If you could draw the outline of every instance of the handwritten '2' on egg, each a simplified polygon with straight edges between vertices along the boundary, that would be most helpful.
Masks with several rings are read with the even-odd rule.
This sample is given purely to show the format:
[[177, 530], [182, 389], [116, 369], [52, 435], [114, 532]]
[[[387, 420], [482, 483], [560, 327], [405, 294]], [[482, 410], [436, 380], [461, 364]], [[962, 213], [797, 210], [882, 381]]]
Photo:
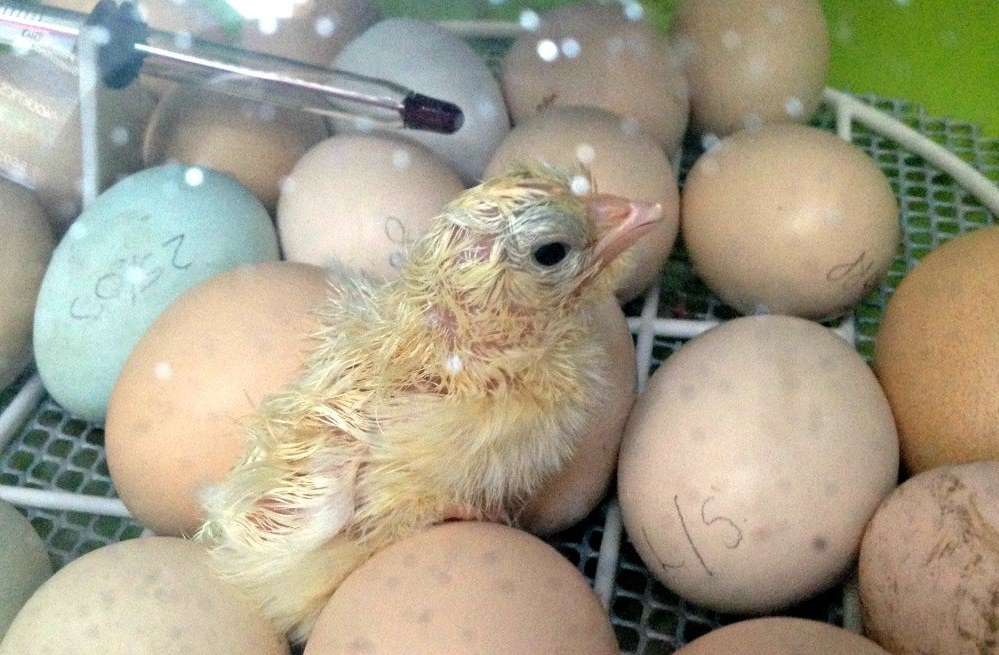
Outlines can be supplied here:
[[47, 391], [68, 411], [90, 421], [102, 421], [111, 390], [128, 355], [151, 323], [184, 290], [213, 275], [242, 264], [278, 259], [277, 237], [266, 210], [249, 191], [230, 178], [209, 170], [172, 164], [146, 170], [128, 177], [101, 194], [72, 226], [55, 251], [43, 281], [35, 313], [34, 336], [36, 362]]

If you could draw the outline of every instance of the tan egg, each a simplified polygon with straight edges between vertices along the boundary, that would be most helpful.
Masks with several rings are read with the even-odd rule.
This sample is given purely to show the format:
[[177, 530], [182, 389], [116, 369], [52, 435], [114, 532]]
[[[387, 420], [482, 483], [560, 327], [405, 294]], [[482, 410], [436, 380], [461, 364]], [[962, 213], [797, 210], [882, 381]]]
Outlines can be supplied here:
[[220, 78], [200, 87], [178, 86], [163, 97], [150, 121], [145, 140], [144, 159], [149, 166], [172, 160], [213, 169], [230, 175], [252, 191], [272, 213], [276, 207], [282, 182], [300, 158], [314, 145], [329, 136], [325, 122], [321, 117], [270, 105], [241, 99], [211, 91], [215, 86], [225, 82]]
[[40, 588], [20, 612], [0, 646], [0, 655], [45, 655], [69, 653], [76, 655], [129, 655], [140, 654], [175, 655], [288, 655], [288, 646], [255, 607], [211, 573], [206, 550], [198, 544], [174, 538], [156, 537], [124, 541], [90, 552], [61, 569]]
[[744, 621], [729, 625], [705, 635], [677, 651], [675, 655], [804, 655], [888, 655], [888, 653], [869, 640], [835, 626], [810, 620], [782, 617], [774, 617]]
[[625, 424], [635, 399], [635, 387], [637, 376], [634, 344], [624, 315], [614, 299], [606, 298], [590, 309], [590, 316], [606, 357], [607, 373], [611, 383], [611, 392], [608, 397], [600, 399], [571, 460], [563, 471], [544, 485], [518, 518], [522, 527], [537, 534], [548, 535], [568, 528], [585, 518], [604, 498], [616, 468], [618, 451]]
[[296, 0], [289, 16], [283, 14], [276, 22], [266, 21], [250, 21], [243, 26], [241, 46], [247, 49], [266, 53], [327, 68], [332, 67], [334, 58], [346, 44], [378, 20], [381, 12], [372, 0]]
[[380, 655], [509, 655], [616, 655], [618, 651], [610, 621], [584, 576], [552, 547], [529, 534], [496, 524], [456, 522], [432, 528], [384, 549], [349, 576], [323, 611], [306, 646], [305, 655], [342, 655], [346, 653], [376, 653]]
[[664, 215], [652, 232], [644, 237], [624, 255], [623, 273], [616, 294], [623, 301], [631, 300], [656, 281], [676, 239], [679, 228], [679, 194], [669, 161], [659, 147], [647, 136], [631, 129], [615, 115], [600, 109], [583, 107], [556, 107], [538, 116], [530, 117], [511, 131], [495, 154], [486, 171], [486, 177], [499, 175], [512, 165], [534, 159], [538, 159], [567, 170], [579, 172], [580, 193], [590, 190], [583, 172], [585, 167], [590, 170], [598, 192], [618, 195], [636, 200], [661, 203]]
[[335, 263], [385, 279], [396, 277], [404, 261], [407, 250], [426, 230], [445, 205], [464, 190], [456, 173], [424, 147], [408, 142], [370, 135], [343, 135], [333, 137], [315, 146], [298, 162], [283, 188], [277, 214], [281, 243], [287, 259], [325, 266]]
[[755, 132], [744, 131], [726, 138], [699, 159], [686, 180], [682, 198], [683, 238], [697, 273], [716, 294], [742, 313], [782, 313], [818, 320], [844, 314], [882, 281], [898, 248], [900, 237], [897, 202], [886, 177], [864, 152], [827, 131], [789, 124], [770, 126]]
[[186, 292], [157, 319], [130, 355], [111, 396], [105, 430], [108, 466], [119, 495], [138, 520], [159, 534], [193, 534], [203, 519], [198, 497], [206, 486], [220, 481], [243, 453], [244, 438], [240, 423], [267, 394], [276, 392], [295, 379], [318, 323], [312, 313], [327, 297], [324, 271], [312, 266], [279, 261], [240, 267], [214, 277]]
[[872, 519], [863, 540], [859, 565], [860, 589], [866, 633], [895, 655], [995, 653], [999, 632], [999, 610], [996, 599], [999, 586], [999, 462], [992, 461], [937, 468], [910, 479], [886, 500]]
[[672, 20], [671, 37], [690, 86], [691, 125], [698, 131], [724, 136], [739, 130], [777, 122], [808, 122], [820, 103], [829, 63], [829, 36], [819, 0], [687, 0], [678, 6]]
[[999, 459], [999, 339], [995, 338], [999, 319], [999, 228], [993, 227], [961, 236], [929, 254], [902, 282], [888, 304], [876, 340], [875, 367], [898, 422], [903, 462], [910, 471], [918, 472], [946, 464]]
[[18, 613], [36, 590], [52, 575], [52, 566], [47, 553], [45, 544], [33, 528], [29, 520], [15, 508], [0, 500], [0, 566], [0, 579], [4, 580], [0, 588], [0, 642]]
[[516, 40], [503, 60], [502, 71], [503, 90], [515, 125], [553, 106], [580, 105], [599, 107], [625, 117], [631, 125], [635, 124], [661, 144], [671, 153], [678, 151], [686, 129], [689, 105], [687, 83], [665, 37], [642, 18], [639, 3], [620, 5], [577, 4], [558, 8], [542, 16], [538, 28], [525, 33]]
[[0, 346], [0, 391], [12, 383], [30, 362], [34, 310], [39, 291], [54, 245], [52, 234], [47, 218], [31, 191], [0, 177], [0, 281]]
[[656, 371], [628, 420], [617, 473], [619, 498], [627, 534], [652, 573], [676, 593], [704, 607], [730, 613], [763, 613], [786, 607], [833, 586], [849, 568], [856, 556], [865, 525], [883, 498], [895, 487], [898, 469], [898, 445], [890, 408], [872, 372], [856, 352], [831, 331], [815, 323], [787, 316], [762, 316], [733, 319], [687, 343]]

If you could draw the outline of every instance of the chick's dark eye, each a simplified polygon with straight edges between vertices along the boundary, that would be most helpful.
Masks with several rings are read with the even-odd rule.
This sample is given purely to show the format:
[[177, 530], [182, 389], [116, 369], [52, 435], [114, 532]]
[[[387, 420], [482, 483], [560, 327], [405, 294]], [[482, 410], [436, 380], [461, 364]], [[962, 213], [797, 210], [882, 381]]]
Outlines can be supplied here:
[[555, 266], [565, 259], [569, 251], [569, 247], [565, 243], [559, 242], [553, 242], [541, 246], [535, 250], [533, 255], [536, 262], [541, 265], [547, 267]]

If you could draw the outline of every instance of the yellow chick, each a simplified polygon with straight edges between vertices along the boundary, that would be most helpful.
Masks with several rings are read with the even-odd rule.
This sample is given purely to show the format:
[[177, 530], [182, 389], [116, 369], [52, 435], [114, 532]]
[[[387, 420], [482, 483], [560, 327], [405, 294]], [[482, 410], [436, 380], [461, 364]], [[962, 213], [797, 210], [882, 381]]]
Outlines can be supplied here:
[[523, 167], [470, 189], [448, 206], [413, 249], [399, 279], [380, 286], [358, 276], [333, 276], [334, 293], [322, 309], [323, 329], [299, 381], [265, 401], [250, 422], [248, 455], [203, 499], [208, 518], [196, 537], [208, 545], [217, 572], [257, 601], [266, 614], [295, 641], [304, 641], [323, 606], [346, 575], [379, 549], [422, 528], [451, 518], [513, 522], [524, 502], [571, 457], [583, 427], [609, 389], [598, 346], [583, 311], [589, 302], [614, 288], [612, 261], [658, 222], [662, 208], [611, 196], [574, 194], [567, 177], [546, 167]]

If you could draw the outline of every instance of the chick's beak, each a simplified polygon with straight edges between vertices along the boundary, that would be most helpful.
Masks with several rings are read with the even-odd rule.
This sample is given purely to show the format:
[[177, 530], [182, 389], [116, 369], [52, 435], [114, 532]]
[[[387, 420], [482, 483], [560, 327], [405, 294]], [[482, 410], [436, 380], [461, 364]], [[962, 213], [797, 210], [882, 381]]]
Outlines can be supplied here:
[[663, 211], [660, 203], [649, 203], [633, 201], [613, 195], [597, 195], [588, 200], [588, 210], [593, 218], [600, 236], [594, 250], [594, 254], [602, 268], [607, 265], [651, 230], [661, 219]]

